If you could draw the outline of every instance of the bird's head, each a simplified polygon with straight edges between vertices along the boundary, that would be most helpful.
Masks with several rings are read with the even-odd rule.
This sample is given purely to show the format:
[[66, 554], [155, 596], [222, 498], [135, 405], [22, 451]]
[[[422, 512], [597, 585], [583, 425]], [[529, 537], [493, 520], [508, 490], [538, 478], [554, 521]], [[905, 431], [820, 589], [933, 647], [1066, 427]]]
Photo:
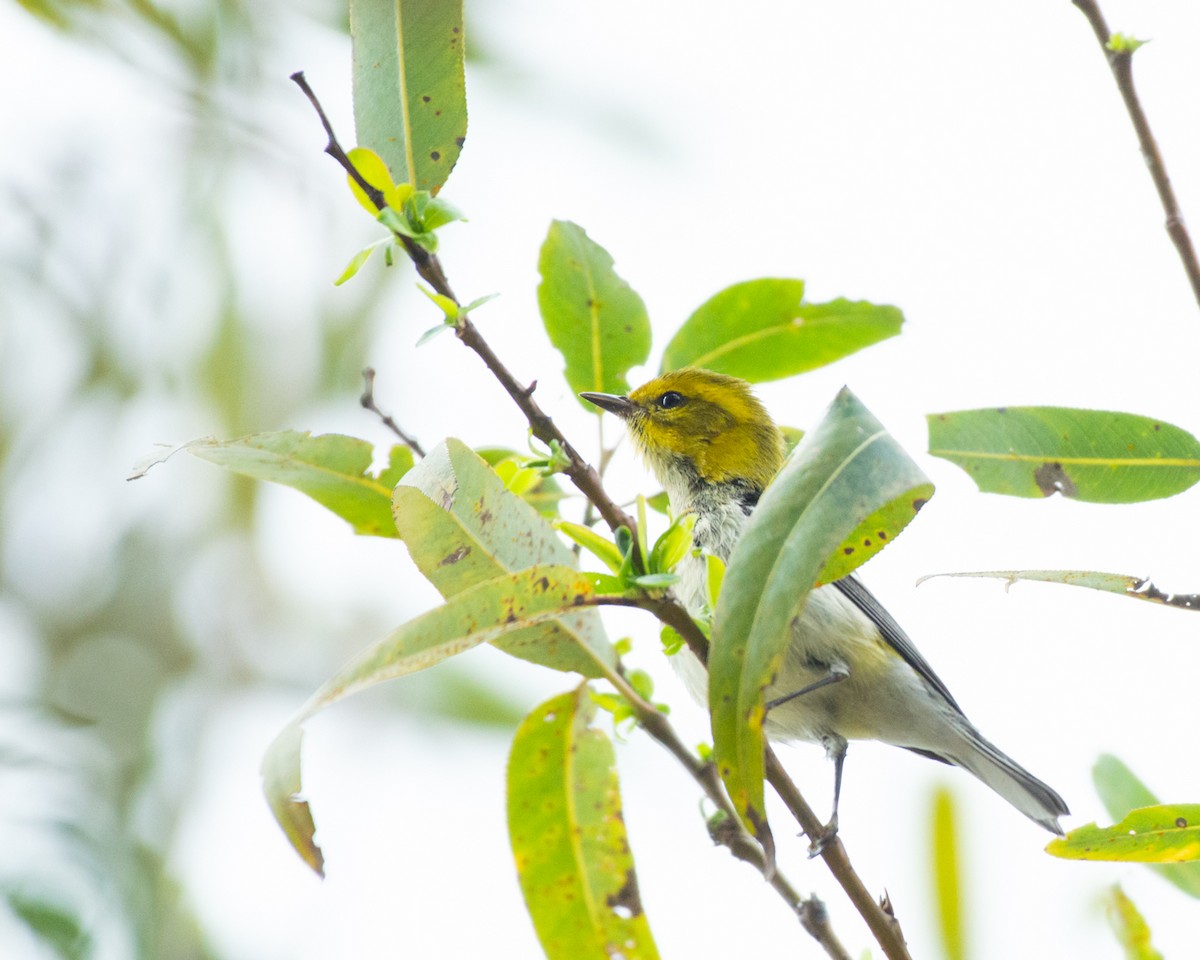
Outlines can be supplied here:
[[746, 381], [730, 376], [696, 368], [685, 368], [663, 374], [624, 396], [596, 393], [581, 393], [582, 398], [622, 418], [640, 454], [669, 492], [690, 486], [735, 483], [762, 491], [782, 466], [784, 446], [782, 435]]

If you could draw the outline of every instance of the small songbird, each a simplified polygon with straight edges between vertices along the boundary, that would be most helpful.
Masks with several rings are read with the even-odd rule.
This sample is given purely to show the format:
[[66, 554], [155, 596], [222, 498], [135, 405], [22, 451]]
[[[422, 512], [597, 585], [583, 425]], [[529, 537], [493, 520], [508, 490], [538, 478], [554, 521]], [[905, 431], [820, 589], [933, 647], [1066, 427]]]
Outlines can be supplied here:
[[[1070, 813], [1059, 795], [983, 738], [895, 620], [854, 574], [814, 590], [792, 628], [793, 638], [776, 679], [767, 689], [766, 733], [774, 739], [820, 742], [835, 763], [833, 812], [823, 840], [835, 834], [843, 764], [849, 739], [875, 739], [968, 770], [1029, 818], [1056, 834], [1063, 834], [1057, 817]], [[584, 392], [581, 397], [623, 419], [638, 452], [667, 492], [673, 515], [695, 514], [694, 546], [727, 562], [752, 510], [784, 461], [784, 443], [780, 432], [746, 381], [705, 370], [688, 368], [666, 373], [624, 396]], [[707, 605], [705, 559], [694, 554], [679, 563], [676, 596], [694, 614]], [[707, 675], [699, 660], [685, 649], [671, 659], [698, 701], [707, 704]]]

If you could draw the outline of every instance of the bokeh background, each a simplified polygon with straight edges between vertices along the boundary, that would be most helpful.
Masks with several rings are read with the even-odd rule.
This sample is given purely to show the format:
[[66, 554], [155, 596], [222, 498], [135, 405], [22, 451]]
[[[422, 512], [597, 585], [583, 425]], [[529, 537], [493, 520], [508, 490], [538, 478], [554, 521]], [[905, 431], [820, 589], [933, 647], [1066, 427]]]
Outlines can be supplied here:
[[[508, 853], [502, 805], [506, 744], [522, 714], [572, 681], [484, 650], [343, 703], [310, 724], [305, 775], [329, 869], [321, 883], [292, 854], [260, 796], [257, 767], [266, 744], [313, 688], [359, 647], [436, 602], [398, 542], [363, 539], [296, 492], [244, 482], [183, 454], [132, 485], [123, 477], [155, 443], [293, 427], [392, 440], [357, 403], [364, 364], [379, 368], [378, 401], [428, 446], [451, 434], [474, 444], [524, 445], [524, 425], [477, 361], [449, 336], [413, 348], [437, 316], [406, 269], [373, 260], [349, 286], [331, 285], [351, 254], [380, 233], [350, 198], [309, 107], [286, 77], [304, 68], [346, 142], [352, 142], [349, 44], [342, 5], [324, 0], [28, 1], [0, 6], [0, 799], [0, 955], [9, 958], [537, 957]], [[1190, 614], [1066, 588], [915, 578], [946, 570], [1073, 566], [1152, 576], [1166, 590], [1200, 590], [1195, 549], [1200, 493], [1124, 508], [984, 497], [953, 467], [923, 455], [925, 413], [995, 404], [1048, 403], [1147, 413], [1196, 431], [1200, 321], [1117, 94], [1087, 24], [1070, 3], [845, 2], [598, 3], [468, 2], [470, 134], [444, 194], [471, 218], [443, 231], [443, 263], [463, 299], [500, 292], [476, 317], [485, 334], [581, 447], [595, 452], [596, 423], [566, 391], [536, 315], [536, 252], [551, 217], [579, 221], [648, 302], [659, 350], [690, 310], [726, 284], [758, 276], [803, 276], [815, 301], [844, 296], [900, 305], [908, 320], [903, 336], [815, 373], [760, 390], [780, 421], [806, 427], [848, 382], [938, 482], [939, 496], [865, 574], [985, 733], [1066, 796], [1077, 824], [1106, 817], [1089, 779], [1099, 753], [1118, 753], [1166, 800], [1200, 799], [1193, 729], [1199, 622]], [[1195, 954], [1198, 907], [1145, 869], [1057, 862], [1041, 853], [1046, 836], [966, 775], [872, 743], [851, 747], [842, 812], [843, 839], [870, 888], [890, 895], [917, 957], [938, 955], [930, 876], [930, 795], [947, 783], [959, 803], [971, 956], [1119, 957], [1099, 901], [1119, 880], [1144, 910], [1167, 957]], [[757, 876], [707, 844], [693, 786], [655, 746], [636, 734], [619, 750], [627, 817], [646, 907], [664, 956], [818, 954]], [[1111, 26], [1153, 41], [1136, 54], [1136, 79], [1185, 209], [1200, 217], [1200, 8], [1183, 0], [1106, 0]], [[704, 721], [663, 666], [652, 626], [634, 616], [612, 620], [613, 636], [629, 633], [688, 739], [706, 739]], [[871, 941], [822, 868], [784, 837], [783, 867], [800, 888], [826, 896], [838, 934], [857, 953]], [[823, 811], [832, 778], [818, 748], [783, 751], [812, 802]], [[621, 498], [650, 487], [625, 447], [609, 475]]]

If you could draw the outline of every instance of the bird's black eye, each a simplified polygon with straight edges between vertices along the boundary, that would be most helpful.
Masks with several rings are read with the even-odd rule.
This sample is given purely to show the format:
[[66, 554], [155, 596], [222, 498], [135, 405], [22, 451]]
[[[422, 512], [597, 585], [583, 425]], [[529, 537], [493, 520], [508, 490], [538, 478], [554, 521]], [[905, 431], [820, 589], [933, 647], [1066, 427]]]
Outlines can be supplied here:
[[659, 397], [658, 404], [662, 409], [672, 409], [681, 406], [684, 402], [685, 398], [679, 393], [675, 391], [668, 391]]

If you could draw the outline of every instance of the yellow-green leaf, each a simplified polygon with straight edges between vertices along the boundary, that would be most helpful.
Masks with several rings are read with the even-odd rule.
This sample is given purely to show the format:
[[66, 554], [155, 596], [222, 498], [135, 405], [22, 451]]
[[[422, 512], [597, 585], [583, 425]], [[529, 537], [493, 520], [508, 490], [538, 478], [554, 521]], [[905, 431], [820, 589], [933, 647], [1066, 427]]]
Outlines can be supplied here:
[[932, 808], [932, 845], [935, 900], [944, 956], [949, 960], [965, 960], [966, 956], [962, 895], [963, 888], [959, 855], [960, 842], [954, 798], [949, 789], [939, 785], [934, 794]]
[[572, 569], [554, 565], [541, 565], [481, 582], [451, 597], [442, 605], [410, 621], [359, 654], [321, 686], [271, 744], [262, 763], [264, 793], [279, 824], [301, 857], [319, 873], [324, 859], [314, 839], [315, 825], [308, 803], [297, 798], [301, 782], [301, 724], [320, 710], [354, 693], [384, 681], [419, 671], [506, 633], [532, 627], [592, 601], [596, 595], [589, 578]]
[[[1115, 820], [1121, 818], [1134, 809], [1155, 806], [1160, 803], [1158, 797], [1117, 757], [1106, 754], [1100, 757], [1094, 765], [1092, 773], [1095, 787], [1110, 817]], [[1200, 861], [1188, 863], [1148, 864], [1149, 868], [1190, 896], [1200, 899]]]
[[1093, 823], [1072, 830], [1065, 837], [1051, 841], [1045, 849], [1052, 855], [1066, 859], [1151, 863], [1180, 863], [1200, 860], [1200, 804], [1169, 804], [1142, 808], [1132, 811], [1114, 826], [1102, 828]]
[[553, 698], [531, 712], [516, 733], [509, 760], [507, 801], [509, 833], [521, 889], [547, 960], [654, 960], [658, 955], [639, 896], [634, 864], [626, 832], [612, 744], [602, 732], [589, 725], [595, 709], [585, 684], [573, 691]]
[[1125, 953], [1126, 960], [1163, 960], [1163, 955], [1151, 944], [1151, 933], [1148, 925], [1135, 905], [1119, 886], [1114, 886], [1111, 890], [1107, 905], [1110, 922]]

